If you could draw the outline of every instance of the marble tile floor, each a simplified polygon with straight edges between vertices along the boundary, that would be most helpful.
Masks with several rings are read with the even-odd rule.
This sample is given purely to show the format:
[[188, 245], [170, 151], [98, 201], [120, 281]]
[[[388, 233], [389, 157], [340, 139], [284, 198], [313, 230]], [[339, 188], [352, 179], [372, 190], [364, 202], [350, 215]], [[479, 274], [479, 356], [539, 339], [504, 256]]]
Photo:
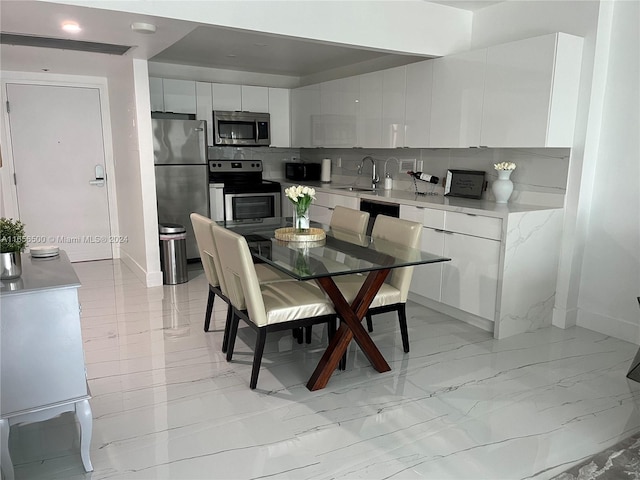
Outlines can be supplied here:
[[376, 316], [373, 336], [393, 371], [377, 374], [353, 344], [346, 371], [335, 373], [326, 389], [311, 393], [304, 387], [325, 346], [326, 331], [315, 327], [312, 345], [297, 345], [288, 331], [269, 336], [257, 390], [248, 389], [254, 333], [246, 327], [240, 329], [234, 361], [228, 364], [220, 351], [225, 315], [225, 304], [216, 302], [212, 333], [202, 332], [207, 286], [202, 270], [191, 269], [189, 283], [148, 289], [119, 260], [73, 264], [81, 280], [82, 326], [94, 421], [91, 456], [95, 471], [85, 474], [80, 460], [78, 430], [70, 413], [48, 421], [12, 427], [9, 444], [17, 479], [419, 479], [548, 479], [640, 430], [640, 384], [624, 378], [638, 347], [579, 327], [564, 330], [551, 328], [498, 341], [484, 331], [412, 303], [408, 307], [411, 351], [404, 355], [394, 315]]

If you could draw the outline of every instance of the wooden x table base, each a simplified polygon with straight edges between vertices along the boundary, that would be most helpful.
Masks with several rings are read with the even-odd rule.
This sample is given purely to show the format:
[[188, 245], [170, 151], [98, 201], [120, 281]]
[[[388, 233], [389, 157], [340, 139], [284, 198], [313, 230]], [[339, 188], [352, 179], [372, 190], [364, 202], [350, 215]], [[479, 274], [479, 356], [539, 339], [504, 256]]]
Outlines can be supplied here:
[[390, 371], [390, 367], [361, 323], [370, 305], [389, 273], [391, 269], [383, 269], [370, 272], [351, 305], [349, 305], [331, 277], [324, 277], [316, 279], [317, 282], [333, 302], [336, 313], [342, 320], [340, 327], [331, 340], [328, 347], [307, 384], [307, 388], [312, 391], [318, 390], [325, 387], [346, 351], [349, 344], [354, 338], [373, 366], [380, 373]]

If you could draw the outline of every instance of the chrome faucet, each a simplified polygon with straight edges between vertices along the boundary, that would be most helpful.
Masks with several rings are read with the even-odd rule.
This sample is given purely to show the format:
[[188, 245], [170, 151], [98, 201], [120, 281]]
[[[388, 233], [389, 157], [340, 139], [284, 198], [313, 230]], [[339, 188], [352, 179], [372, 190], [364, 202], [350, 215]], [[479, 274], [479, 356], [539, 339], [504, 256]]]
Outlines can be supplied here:
[[371, 180], [372, 184], [372, 188], [375, 189], [377, 184], [380, 180], [379, 176], [377, 175], [375, 162], [373, 158], [370, 156], [365, 156], [362, 160], [358, 167], [357, 171], [359, 176], [361, 174], [366, 160], [370, 160], [372, 165], [372, 175]]

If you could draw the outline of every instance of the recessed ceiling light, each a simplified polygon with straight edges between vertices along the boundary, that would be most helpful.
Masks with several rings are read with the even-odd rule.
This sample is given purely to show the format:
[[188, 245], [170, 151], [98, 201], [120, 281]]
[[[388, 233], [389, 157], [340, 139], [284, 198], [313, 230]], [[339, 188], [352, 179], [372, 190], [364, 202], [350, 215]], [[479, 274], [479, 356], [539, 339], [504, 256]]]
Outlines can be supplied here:
[[131, 29], [136, 32], [146, 34], [152, 34], [156, 32], [156, 25], [150, 23], [140, 22], [135, 22], [131, 24]]
[[232, 54], [227, 54], [226, 57], [230, 58], [234, 58], [238, 55]]
[[78, 23], [73, 21], [66, 21], [62, 23], [62, 29], [67, 32], [74, 33], [80, 32], [82, 30]]

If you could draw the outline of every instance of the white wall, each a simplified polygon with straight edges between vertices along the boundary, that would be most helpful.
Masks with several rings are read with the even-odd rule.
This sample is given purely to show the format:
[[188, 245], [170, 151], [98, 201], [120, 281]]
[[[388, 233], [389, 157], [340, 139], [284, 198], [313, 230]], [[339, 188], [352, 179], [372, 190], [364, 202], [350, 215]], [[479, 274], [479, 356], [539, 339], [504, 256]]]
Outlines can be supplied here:
[[[623, 142], [617, 145], [616, 155], [635, 159], [636, 170], [612, 179], [605, 173], [610, 170], [611, 158], [604, 156], [600, 144], [623, 124], [638, 131], [638, 121], [627, 112], [615, 112], [607, 106], [616, 100], [610, 99], [617, 86], [611, 75], [620, 83], [621, 72], [613, 73], [608, 66], [619, 55], [636, 56], [636, 78], [626, 78], [630, 85], [638, 85], [637, 71], [638, 39], [625, 29], [620, 32], [612, 24], [614, 10], [618, 21], [623, 17], [638, 29], [637, 2], [617, 1], [558, 1], [504, 2], [481, 10], [473, 16], [472, 48], [558, 31], [584, 36], [583, 62], [576, 129], [571, 155], [565, 209], [562, 246], [553, 323], [564, 328], [577, 324], [627, 340], [639, 338], [637, 305], [631, 307], [638, 292], [638, 200], [622, 207], [637, 222], [623, 227], [619, 216], [613, 216], [616, 227], [603, 232], [602, 214], [614, 207], [608, 202], [621, 191], [638, 191], [637, 148]], [[628, 265], [624, 268], [602, 270], [602, 265], [608, 261], [615, 266]], [[627, 109], [638, 109], [638, 101], [627, 103]], [[616, 53], [625, 44], [630, 45], [628, 50]], [[636, 258], [630, 255], [635, 243]], [[617, 291], [625, 285], [626, 295]], [[611, 277], [601, 277], [602, 272], [608, 272]], [[613, 150], [614, 141], [605, 148]], [[601, 294], [592, 297], [595, 289]], [[613, 31], [616, 38], [610, 38]]]
[[[146, 61], [133, 59], [123, 63], [121, 69], [109, 78], [110, 101], [119, 217], [120, 235], [128, 237], [128, 242], [121, 245], [121, 258], [147, 286], [162, 285], [162, 274], [160, 273], [157, 228], [157, 215], [155, 197], [155, 180], [153, 168], [153, 148], [151, 142], [150, 105]], [[142, 86], [140, 76], [144, 77]]]
[[640, 100], [639, 92], [640, 80], [640, 1], [615, 1], [613, 11], [609, 52], [609, 57], [594, 185], [586, 236], [578, 303], [578, 324], [620, 338], [640, 343], [640, 310], [636, 297], [640, 295]]

